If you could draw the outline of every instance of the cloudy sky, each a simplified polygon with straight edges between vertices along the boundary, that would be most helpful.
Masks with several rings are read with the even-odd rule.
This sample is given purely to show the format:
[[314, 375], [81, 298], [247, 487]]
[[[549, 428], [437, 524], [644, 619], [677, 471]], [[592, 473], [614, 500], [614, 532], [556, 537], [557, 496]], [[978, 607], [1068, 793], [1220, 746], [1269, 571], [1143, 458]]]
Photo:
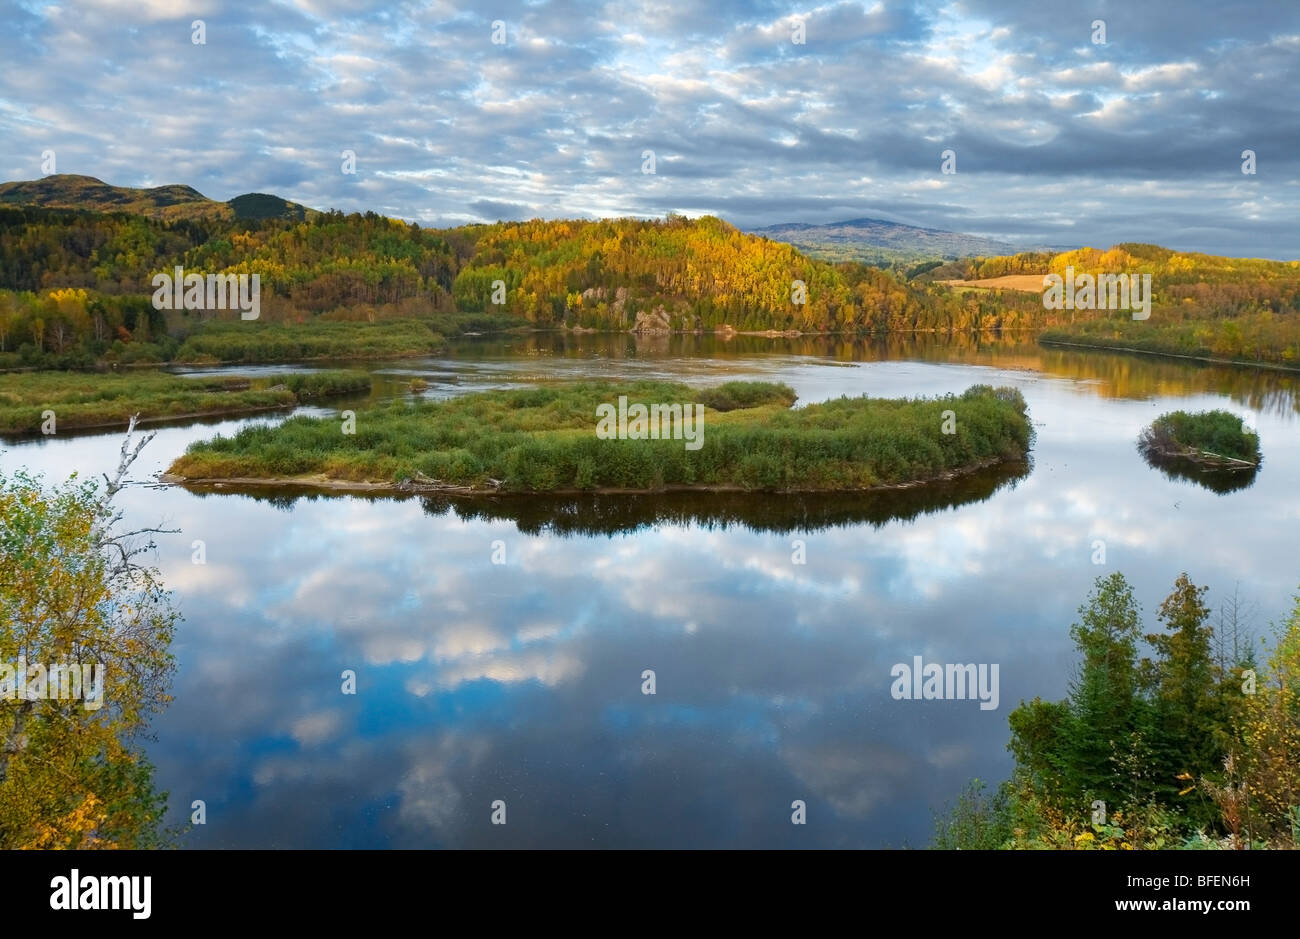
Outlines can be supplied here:
[[[41, 177], [43, 151], [54, 150], [58, 172], [89, 174], [120, 185], [191, 184], [213, 199], [266, 190], [317, 208], [370, 209], [431, 225], [506, 218], [713, 213], [744, 227], [869, 216], [1032, 243], [1105, 245], [1131, 239], [1232, 255], [1300, 258], [1300, 3], [1205, 0], [965, 0], [961, 2], [595, 2], [491, 0], [468, 4], [306, 0], [243, 4], [212, 0], [88, 0], [51, 4], [0, 0], [0, 176], [7, 180]], [[941, 173], [941, 153], [955, 151], [957, 173]], [[1256, 153], [1257, 173], [1242, 174], [1243, 150]], [[343, 151], [355, 152], [355, 173], [343, 172]], [[1105, 21], [1105, 44], [1094, 43], [1096, 19]], [[504, 23], [504, 43], [493, 43], [493, 21]], [[654, 174], [643, 173], [646, 150], [654, 152]], [[205, 43], [195, 44], [195, 20], [202, 20]]]

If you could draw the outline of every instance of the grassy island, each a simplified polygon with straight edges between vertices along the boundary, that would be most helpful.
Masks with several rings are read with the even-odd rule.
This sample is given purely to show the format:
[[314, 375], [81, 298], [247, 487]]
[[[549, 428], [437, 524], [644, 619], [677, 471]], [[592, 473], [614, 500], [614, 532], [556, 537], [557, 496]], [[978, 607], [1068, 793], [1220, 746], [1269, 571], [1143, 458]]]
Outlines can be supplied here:
[[377, 323], [313, 320], [304, 325], [294, 325], [256, 322], [210, 322], [187, 338], [174, 355], [174, 362], [206, 364], [229, 363], [267, 363], [333, 359], [370, 359], [431, 355], [445, 347], [445, 339], [425, 321], [411, 320], [382, 321]]
[[1139, 437], [1139, 448], [1147, 457], [1190, 461], [1202, 466], [1226, 469], [1257, 467], [1261, 459], [1258, 434], [1245, 429], [1240, 417], [1222, 410], [1193, 413], [1177, 411], [1161, 415]]
[[172, 418], [230, 415], [294, 406], [309, 399], [334, 395], [364, 393], [370, 389], [371, 379], [364, 373], [325, 371], [278, 376], [256, 380], [231, 376], [185, 378], [165, 372], [134, 372], [123, 374], [52, 372], [0, 375], [0, 434], [40, 434], [48, 412], [53, 412], [56, 431], [124, 425], [134, 413], [144, 421]]
[[[795, 393], [783, 384], [732, 382], [706, 390], [668, 381], [555, 383], [532, 388], [489, 391], [437, 402], [401, 401], [356, 414], [353, 434], [340, 419], [295, 417], [275, 427], [248, 427], [233, 436], [193, 444], [170, 468], [169, 478], [190, 483], [290, 483], [325, 489], [482, 492], [655, 491], [678, 489], [801, 491], [859, 490], [919, 484], [1026, 457], [1032, 436], [1024, 401], [1017, 389], [974, 386], [961, 395], [930, 399], [843, 398], [794, 409]], [[679, 438], [631, 439], [598, 435], [598, 409], [620, 400], [680, 408], [700, 416], [698, 448]]]

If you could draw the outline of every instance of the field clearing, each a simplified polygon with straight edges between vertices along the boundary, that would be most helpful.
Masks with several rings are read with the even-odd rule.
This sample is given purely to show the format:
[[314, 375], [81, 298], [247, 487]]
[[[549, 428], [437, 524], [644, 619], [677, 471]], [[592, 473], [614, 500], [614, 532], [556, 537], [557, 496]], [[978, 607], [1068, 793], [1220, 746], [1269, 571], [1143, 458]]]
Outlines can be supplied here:
[[1014, 274], [979, 280], [950, 280], [937, 282], [952, 287], [962, 287], [978, 289], [996, 289], [1013, 290], [1034, 293], [1040, 293], [1045, 289], [1043, 284], [1044, 274]]

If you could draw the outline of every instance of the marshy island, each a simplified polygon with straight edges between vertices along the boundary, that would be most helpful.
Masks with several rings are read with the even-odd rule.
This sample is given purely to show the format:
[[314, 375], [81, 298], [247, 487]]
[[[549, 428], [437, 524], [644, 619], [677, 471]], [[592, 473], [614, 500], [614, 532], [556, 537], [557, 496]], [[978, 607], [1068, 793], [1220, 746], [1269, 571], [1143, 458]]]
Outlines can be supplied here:
[[[1033, 435], [1022, 394], [1014, 388], [974, 385], [959, 396], [901, 399], [846, 397], [794, 408], [796, 394], [785, 384], [735, 381], [703, 389], [680, 383], [580, 381], [475, 393], [441, 401], [405, 400], [338, 417], [295, 416], [276, 426], [248, 426], [232, 436], [193, 443], [162, 479], [183, 484], [293, 485], [328, 490], [483, 493], [648, 492], [683, 489], [810, 492], [863, 490], [921, 485], [1027, 457]], [[692, 414], [691, 437], [648, 426], [650, 414]], [[643, 427], [619, 421], [621, 433], [598, 433], [598, 425], [612, 428], [611, 414], [642, 416], [646, 415]]]

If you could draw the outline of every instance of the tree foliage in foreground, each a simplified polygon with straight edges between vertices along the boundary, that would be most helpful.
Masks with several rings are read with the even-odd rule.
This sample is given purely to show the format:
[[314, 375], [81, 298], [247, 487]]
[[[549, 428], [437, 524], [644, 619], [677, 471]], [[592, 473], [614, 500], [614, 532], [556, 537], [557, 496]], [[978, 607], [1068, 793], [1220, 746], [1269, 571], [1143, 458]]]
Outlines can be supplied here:
[[113, 499], [124, 483], [124, 473], [148, 437], [131, 450], [123, 444], [121, 466], [106, 486], [74, 479], [52, 488], [22, 472], [0, 478], [0, 663], [31, 666], [64, 663], [102, 665], [102, 695], [99, 708], [83, 686], [81, 699], [38, 698], [34, 680], [22, 701], [14, 689], [0, 703], [0, 848], [135, 848], [160, 846], [164, 841], [159, 825], [167, 797], [153, 787], [152, 768], [137, 749], [151, 715], [166, 705], [173, 662], [169, 649], [177, 616], [155, 570], [136, 562], [151, 546], [147, 531], [123, 532]]
[[[1220, 616], [1219, 627], [1232, 641], [1216, 636], [1204, 589], [1182, 574], [1156, 613], [1160, 629], [1143, 635], [1141, 613], [1126, 579], [1118, 572], [1097, 580], [1070, 633], [1081, 657], [1066, 700], [1022, 702], [1009, 716], [1015, 770], [1009, 780], [991, 794], [976, 781], [936, 823], [935, 848], [1116, 848], [1300, 847], [1300, 600], [1281, 627], [1266, 667], [1257, 664], [1251, 647], [1238, 643], [1238, 624]], [[1241, 609], [1235, 592], [1230, 610]]]

